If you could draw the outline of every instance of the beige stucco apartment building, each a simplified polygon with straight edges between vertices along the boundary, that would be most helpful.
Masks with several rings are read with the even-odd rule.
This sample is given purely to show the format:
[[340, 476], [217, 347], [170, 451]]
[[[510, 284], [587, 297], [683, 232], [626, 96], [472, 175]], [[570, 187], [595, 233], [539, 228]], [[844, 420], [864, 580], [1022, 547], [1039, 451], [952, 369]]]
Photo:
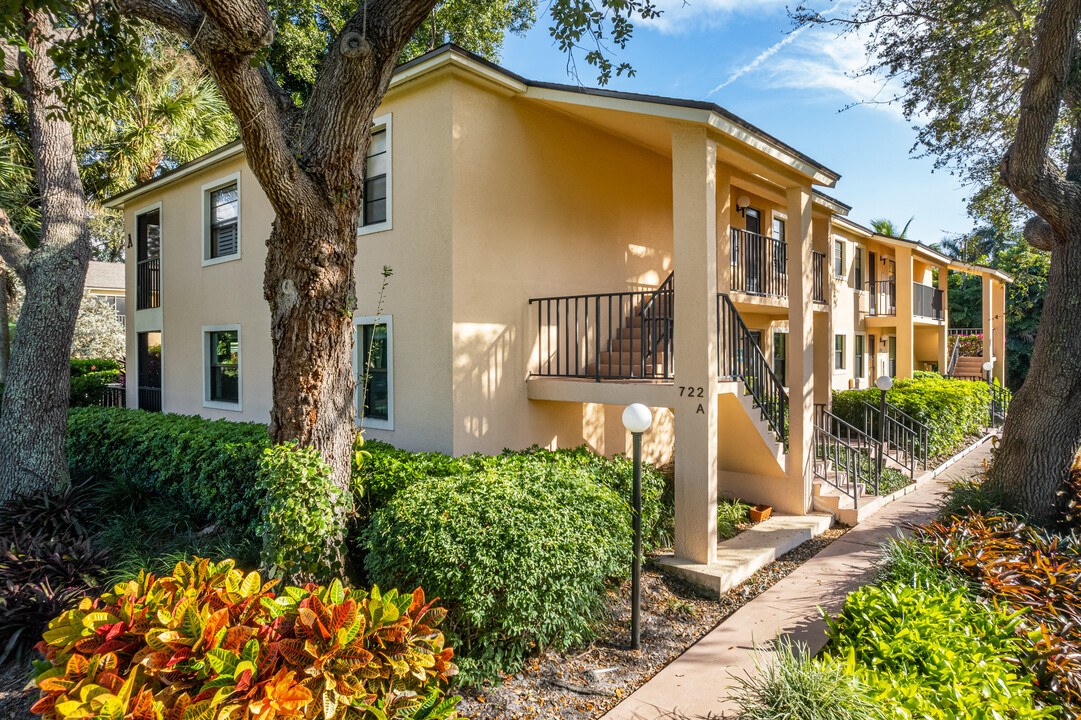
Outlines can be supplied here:
[[[630, 442], [619, 418], [624, 404], [641, 401], [654, 408], [655, 423], [645, 438], [647, 457], [659, 462], [676, 459], [676, 554], [704, 564], [716, 557], [715, 502], [725, 492], [797, 514], [812, 509], [814, 404], [829, 402], [831, 390], [869, 386], [879, 373], [908, 377], [916, 369], [946, 369], [946, 276], [951, 270], [980, 275], [985, 286], [985, 337], [993, 336], [994, 376], [1004, 377], [1004, 275], [950, 259], [919, 243], [880, 236], [845, 218], [850, 208], [818, 191], [835, 185], [837, 173], [713, 104], [530, 82], [451, 45], [399, 67], [375, 121], [356, 265], [358, 350], [378, 339], [367, 393], [358, 389], [366, 436], [407, 448], [462, 454], [523, 447], [588, 445], [602, 453], [626, 452]], [[244, 159], [243, 146], [236, 142], [114, 198], [108, 205], [123, 208], [131, 241], [127, 259], [129, 406], [237, 420], [267, 421], [271, 399], [271, 341], [261, 279], [273, 212]], [[784, 405], [789, 411], [788, 452], [779, 440]], [[380, 306], [383, 265], [394, 269]]]

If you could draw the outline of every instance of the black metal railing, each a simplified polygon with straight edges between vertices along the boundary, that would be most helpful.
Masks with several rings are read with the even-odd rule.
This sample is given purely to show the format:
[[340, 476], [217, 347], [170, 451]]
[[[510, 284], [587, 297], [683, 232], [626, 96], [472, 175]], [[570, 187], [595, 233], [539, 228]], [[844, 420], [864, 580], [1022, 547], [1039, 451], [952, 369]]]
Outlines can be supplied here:
[[783, 444], [787, 446], [788, 436], [787, 420], [788, 414], [788, 397], [768, 361], [727, 294], [719, 293], [717, 299], [718, 373], [720, 379], [741, 380], [772, 430]]
[[941, 289], [919, 283], [913, 283], [913, 315], [940, 320], [944, 319], [943, 299], [944, 294]]
[[162, 408], [162, 391], [160, 387], [152, 387], [138, 386], [138, 408], [144, 410], [154, 412], [161, 412]]
[[674, 376], [673, 352], [674, 276], [670, 275], [656, 290], [551, 297], [530, 299], [529, 304], [537, 306], [538, 360], [534, 375], [552, 377], [591, 378], [596, 380], [637, 378], [670, 379]]
[[891, 459], [908, 471], [913, 480], [918, 466], [925, 470], [927, 465], [929, 430], [927, 426], [912, 418], [890, 403], [886, 403], [885, 425], [884, 432], [878, 427], [882, 408], [863, 401], [865, 431], [882, 442], [883, 456]]
[[813, 267], [813, 290], [812, 301], [820, 303], [826, 303], [826, 291], [827, 283], [825, 274], [826, 268], [826, 256], [824, 252], [812, 251]]
[[946, 377], [953, 377], [955, 372], [957, 363], [959, 358], [960, 342], [953, 340], [947, 370], [945, 374]]
[[156, 308], [160, 307], [160, 257], [155, 257], [137, 262], [137, 286], [136, 290], [137, 308], [139, 310]]
[[892, 280], [883, 280], [879, 281], [868, 281], [868, 288], [869, 292], [868, 299], [868, 315], [873, 316], [896, 316], [896, 283]]
[[998, 384], [997, 380], [990, 384], [990, 404], [989, 411], [990, 427], [1000, 427], [1005, 421], [1009, 405], [1012, 399], [1012, 393], [1006, 388]]
[[730, 228], [732, 281], [731, 290], [751, 294], [778, 297], [788, 297], [787, 250], [787, 242], [737, 228]]
[[815, 441], [814, 476], [853, 498], [854, 508], [859, 508], [860, 486], [877, 496], [880, 490], [882, 446], [878, 440], [828, 411], [825, 405], [815, 405]]
[[101, 405], [105, 407], [118, 407], [122, 408], [126, 406], [126, 393], [123, 385], [115, 384], [110, 384], [105, 387]]

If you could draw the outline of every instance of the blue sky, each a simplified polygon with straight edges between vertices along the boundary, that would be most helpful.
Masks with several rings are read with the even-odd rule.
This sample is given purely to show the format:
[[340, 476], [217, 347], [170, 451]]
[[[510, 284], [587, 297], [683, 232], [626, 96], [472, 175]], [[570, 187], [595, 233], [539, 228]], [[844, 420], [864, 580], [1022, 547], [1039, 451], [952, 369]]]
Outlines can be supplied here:
[[[864, 64], [864, 49], [858, 37], [838, 38], [831, 30], [815, 28], [792, 35], [784, 0], [660, 0], [656, 3], [666, 11], [658, 22], [637, 22], [633, 40], [616, 58], [632, 63], [637, 73], [633, 78], [615, 78], [608, 87], [616, 90], [713, 101], [842, 174], [836, 188], [824, 191], [853, 206], [850, 218], [866, 226], [872, 218], [886, 217], [901, 225], [914, 216], [909, 236], [931, 244], [947, 235], [970, 231], [973, 223], [965, 213], [966, 189], [946, 171], [933, 172], [933, 160], [910, 155], [916, 136], [896, 105], [861, 105], [839, 112], [850, 103], [889, 97], [891, 92], [879, 82], [853, 79], [849, 74]], [[550, 17], [539, 16], [537, 26], [523, 38], [508, 36], [500, 64], [529, 79], [568, 83], [566, 60], [548, 36]], [[578, 68], [582, 83], [594, 84], [596, 75], [579, 57]]]

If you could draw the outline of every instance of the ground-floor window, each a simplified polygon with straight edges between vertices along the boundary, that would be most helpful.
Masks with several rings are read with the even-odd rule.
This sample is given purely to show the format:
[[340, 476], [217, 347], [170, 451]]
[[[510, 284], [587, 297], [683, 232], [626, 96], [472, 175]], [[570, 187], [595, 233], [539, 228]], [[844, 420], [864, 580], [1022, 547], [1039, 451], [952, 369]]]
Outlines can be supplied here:
[[897, 346], [896, 337], [889, 337], [889, 373], [890, 377], [896, 377], [897, 371]]
[[773, 335], [773, 370], [775, 375], [782, 386], [787, 386], [786, 375], [787, 339], [787, 333], [775, 332]]
[[846, 366], [845, 361], [845, 335], [835, 335], [835, 370], [844, 370]]
[[155, 412], [161, 412], [162, 408], [162, 333], [158, 331], [137, 333], [137, 374], [138, 378], [137, 393], [137, 407], [143, 410]]
[[854, 339], [854, 377], [859, 378], [864, 378], [864, 356], [865, 352], [864, 337], [862, 334], [857, 334]]
[[204, 345], [204, 406], [232, 410], [241, 410], [241, 330], [239, 325], [203, 327]]
[[356, 417], [364, 426], [379, 429], [393, 429], [393, 357], [392, 344], [393, 340], [392, 321], [389, 316], [356, 318], [357, 336], [355, 350], [354, 367], [356, 371]]

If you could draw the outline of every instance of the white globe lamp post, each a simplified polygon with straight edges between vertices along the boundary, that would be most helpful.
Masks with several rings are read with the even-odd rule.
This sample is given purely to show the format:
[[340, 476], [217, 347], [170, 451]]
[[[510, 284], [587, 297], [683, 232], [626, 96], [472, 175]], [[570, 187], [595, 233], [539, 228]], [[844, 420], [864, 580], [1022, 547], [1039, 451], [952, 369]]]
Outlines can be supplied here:
[[632, 571], [632, 613], [631, 644], [632, 650], [638, 650], [641, 644], [640, 639], [641, 571], [642, 547], [642, 528], [641, 457], [642, 435], [651, 426], [652, 414], [648, 407], [638, 402], [625, 407], [622, 417], [623, 425], [633, 436], [633, 518], [634, 552]]

